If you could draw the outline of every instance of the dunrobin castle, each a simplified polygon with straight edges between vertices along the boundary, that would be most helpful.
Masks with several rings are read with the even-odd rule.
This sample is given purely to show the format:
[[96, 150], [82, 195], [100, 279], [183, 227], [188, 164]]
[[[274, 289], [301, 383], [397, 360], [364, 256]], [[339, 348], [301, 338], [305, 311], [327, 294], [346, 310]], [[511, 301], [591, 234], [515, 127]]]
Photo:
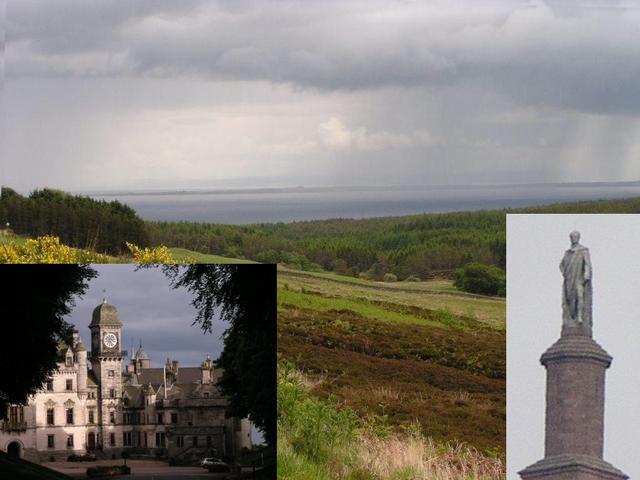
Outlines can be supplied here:
[[177, 361], [168, 359], [164, 368], [153, 368], [141, 344], [125, 367], [122, 362], [128, 353], [121, 350], [121, 335], [122, 323], [115, 307], [104, 301], [93, 312], [89, 328], [91, 332], [91, 351], [89, 355], [76, 330], [70, 344], [60, 344], [57, 370], [43, 388], [29, 399], [27, 405], [10, 406], [0, 432], [0, 450], [37, 462], [64, 459], [71, 454], [94, 452], [100, 458], [119, 457], [123, 451], [143, 454], [160, 455], [177, 460], [207, 456], [231, 456], [245, 447], [251, 448], [250, 424], [247, 419], [225, 418], [226, 401], [215, 386], [221, 372], [208, 356], [199, 367], [180, 367]]

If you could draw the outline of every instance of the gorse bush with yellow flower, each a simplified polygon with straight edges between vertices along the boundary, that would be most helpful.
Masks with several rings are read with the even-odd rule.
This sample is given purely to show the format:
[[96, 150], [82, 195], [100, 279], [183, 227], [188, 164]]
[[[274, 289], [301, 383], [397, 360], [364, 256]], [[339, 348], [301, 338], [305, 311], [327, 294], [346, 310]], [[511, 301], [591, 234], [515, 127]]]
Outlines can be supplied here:
[[59, 237], [50, 236], [43, 236], [35, 239], [27, 239], [23, 244], [13, 243], [0, 244], [0, 263], [46, 263], [50, 264], [95, 263], [108, 263], [113, 261], [113, 257], [86, 250], [75, 249], [60, 243]]
[[126, 242], [127, 247], [133, 256], [134, 263], [145, 264], [164, 264], [175, 263], [170, 251], [167, 247], [163, 246], [157, 247], [147, 247], [141, 248], [132, 243]]
[[112, 263], [125, 263], [132, 262], [142, 264], [153, 264], [176, 263], [168, 248], [163, 246], [150, 248], [141, 248], [131, 243], [125, 243], [133, 258], [127, 256], [118, 258], [88, 250], [76, 249], [60, 243], [60, 238], [53, 236], [43, 236], [33, 239], [28, 239], [22, 243], [11, 240], [5, 243], [0, 243], [0, 263], [10, 263], [19, 264], [30, 263], [63, 264]]

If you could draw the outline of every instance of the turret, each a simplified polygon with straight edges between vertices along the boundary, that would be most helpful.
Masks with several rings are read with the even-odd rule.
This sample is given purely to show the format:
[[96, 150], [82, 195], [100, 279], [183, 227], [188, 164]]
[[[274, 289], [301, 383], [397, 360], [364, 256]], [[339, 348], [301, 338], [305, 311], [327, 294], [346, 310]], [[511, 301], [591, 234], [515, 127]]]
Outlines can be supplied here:
[[207, 359], [201, 364], [201, 384], [208, 384], [212, 383], [213, 379], [213, 373], [214, 365], [212, 360], [211, 360], [209, 355], [207, 355]]
[[145, 400], [145, 405], [154, 405], [156, 400], [156, 393], [151, 384], [149, 384], [143, 388], [143, 392]]
[[78, 364], [77, 383], [78, 393], [81, 398], [87, 393], [87, 377], [88, 373], [87, 360], [87, 351], [83, 344], [79, 339], [76, 348], [76, 356]]

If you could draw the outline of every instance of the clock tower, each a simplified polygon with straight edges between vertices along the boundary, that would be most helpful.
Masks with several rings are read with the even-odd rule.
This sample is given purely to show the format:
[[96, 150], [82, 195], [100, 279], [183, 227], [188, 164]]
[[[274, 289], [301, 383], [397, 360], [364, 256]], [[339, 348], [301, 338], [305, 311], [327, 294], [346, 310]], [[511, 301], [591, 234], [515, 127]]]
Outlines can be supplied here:
[[[104, 301], [94, 309], [89, 328], [91, 332], [91, 357], [92, 369], [99, 386], [98, 395], [98, 409], [99, 423], [102, 427], [101, 443], [106, 447], [111, 446], [107, 443], [111, 437], [109, 433], [115, 433], [116, 425], [122, 424], [122, 364], [123, 356], [127, 354], [121, 350], [121, 335], [122, 323], [115, 307]], [[121, 435], [113, 435], [118, 443], [114, 446], [120, 447]]]

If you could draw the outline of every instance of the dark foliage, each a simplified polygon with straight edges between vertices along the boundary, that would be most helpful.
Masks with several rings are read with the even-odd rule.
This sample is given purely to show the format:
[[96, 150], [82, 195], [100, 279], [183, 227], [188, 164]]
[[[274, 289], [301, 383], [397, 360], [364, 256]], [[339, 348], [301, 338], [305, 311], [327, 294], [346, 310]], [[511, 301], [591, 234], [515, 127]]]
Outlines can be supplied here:
[[149, 244], [144, 222], [138, 217], [133, 209], [116, 201], [109, 202], [95, 200], [88, 197], [71, 195], [62, 191], [49, 189], [37, 190], [27, 197], [22, 196], [9, 188], [3, 187], [0, 197], [0, 221], [2, 225], [9, 222], [13, 231], [18, 234], [33, 237], [45, 235], [53, 235], [59, 237], [62, 243], [74, 247], [91, 249], [98, 252], [116, 255], [124, 251], [126, 241], [142, 246]]
[[185, 287], [195, 295], [193, 303], [199, 312], [195, 321], [206, 331], [211, 331], [212, 323], [218, 318], [228, 322], [229, 326], [223, 335], [224, 349], [217, 364], [225, 371], [218, 383], [222, 391], [231, 400], [226, 415], [237, 417], [247, 417], [264, 432], [266, 441], [271, 444], [275, 443], [276, 431], [276, 265], [201, 265], [169, 266], [163, 268], [175, 287]]
[[470, 263], [456, 270], [454, 278], [454, 286], [459, 289], [467, 292], [485, 295], [489, 295], [506, 296], [506, 276], [504, 271], [494, 266], [478, 264], [479, 263]]
[[0, 418], [6, 414], [6, 405], [14, 403], [25, 403], [28, 395], [32, 394], [44, 384], [56, 366], [58, 341], [69, 338], [72, 327], [62, 319], [69, 313], [75, 296], [83, 294], [87, 286], [87, 281], [96, 276], [96, 272], [87, 266], [73, 265], [5, 265], [0, 270], [3, 282], [0, 306], [0, 320], [6, 344], [0, 350], [0, 365], [4, 366], [0, 381]]

